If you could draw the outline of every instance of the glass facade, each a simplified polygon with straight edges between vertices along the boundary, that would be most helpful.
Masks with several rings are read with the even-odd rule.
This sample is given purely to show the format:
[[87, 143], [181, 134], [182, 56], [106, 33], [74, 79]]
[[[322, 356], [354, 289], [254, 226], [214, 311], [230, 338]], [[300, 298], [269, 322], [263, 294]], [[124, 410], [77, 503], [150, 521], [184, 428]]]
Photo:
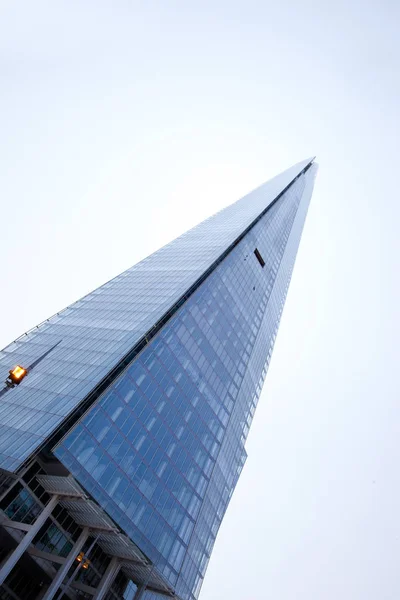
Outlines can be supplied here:
[[15, 472], [57, 429], [65, 419], [110, 372], [132, 348], [151, 333], [155, 325], [220, 258], [223, 253], [254, 220], [293, 180], [311, 161], [304, 161], [277, 176], [237, 202], [216, 214], [131, 268], [25, 334], [0, 352], [0, 375], [5, 381], [9, 370], [17, 364], [28, 367], [39, 360], [21, 385], [3, 395], [0, 407], [0, 469]]
[[[218, 529], [246, 458], [244, 446], [271, 355], [310, 195], [310, 182], [313, 178], [313, 168], [298, 179], [224, 259], [55, 449], [56, 456], [146, 554], [175, 589], [179, 597], [187, 600], [197, 598]], [[255, 253], [262, 257], [263, 267]]]
[[[317, 166], [306, 160], [277, 177], [193, 229], [12, 343], [0, 355], [0, 366], [5, 374], [18, 363], [29, 370], [22, 384], [4, 393], [0, 407], [0, 469], [16, 471], [47, 442], [47, 447], [148, 558], [181, 600], [195, 600], [198, 596], [216, 536], [246, 458], [245, 442], [267, 371], [311, 195]], [[108, 376], [109, 382], [55, 446], [47, 440], [83, 401]], [[43, 549], [67, 543], [55, 527], [42, 540]], [[144, 600], [160, 598], [148, 590]], [[115, 365], [120, 366], [119, 372], [109, 377]]]

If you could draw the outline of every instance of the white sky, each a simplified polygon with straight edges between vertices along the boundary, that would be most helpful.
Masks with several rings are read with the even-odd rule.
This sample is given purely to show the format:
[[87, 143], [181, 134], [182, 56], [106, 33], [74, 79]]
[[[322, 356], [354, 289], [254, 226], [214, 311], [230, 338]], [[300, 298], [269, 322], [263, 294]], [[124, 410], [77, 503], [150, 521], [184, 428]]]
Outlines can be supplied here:
[[398, 190], [400, 69], [399, 2], [328, 1], [180, 0], [114, 1], [90, 0], [0, 1], [0, 190], [2, 221], [0, 244], [1, 281], [0, 346], [128, 267], [191, 226], [298, 161], [316, 153], [320, 168], [271, 367], [248, 442], [249, 459], [220, 531], [200, 600], [311, 600], [398, 600], [400, 592], [400, 456], [399, 349], [399, 210]]

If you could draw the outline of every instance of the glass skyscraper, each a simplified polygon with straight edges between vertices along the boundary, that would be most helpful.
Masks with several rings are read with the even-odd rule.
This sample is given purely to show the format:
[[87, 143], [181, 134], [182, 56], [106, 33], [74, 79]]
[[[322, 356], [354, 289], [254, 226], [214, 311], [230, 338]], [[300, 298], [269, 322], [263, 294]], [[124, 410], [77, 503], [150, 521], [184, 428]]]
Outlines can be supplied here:
[[0, 600], [121, 599], [157, 600], [163, 597], [191, 600], [197, 599], [217, 533], [246, 459], [245, 443], [269, 363], [317, 171], [312, 159], [299, 163], [213, 216], [104, 285], [21, 336], [0, 353], [0, 364], [5, 382], [0, 399]]

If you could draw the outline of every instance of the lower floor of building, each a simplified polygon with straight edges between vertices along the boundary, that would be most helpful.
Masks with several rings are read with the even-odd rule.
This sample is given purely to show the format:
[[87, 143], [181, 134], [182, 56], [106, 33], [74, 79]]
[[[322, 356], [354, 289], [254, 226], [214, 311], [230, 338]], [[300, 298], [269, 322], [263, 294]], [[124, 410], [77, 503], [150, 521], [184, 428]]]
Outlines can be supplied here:
[[37, 457], [17, 476], [0, 473], [0, 600], [142, 600], [149, 595], [160, 599], [177, 598], [172, 590], [143, 553], [87, 494], [64, 468], [58, 463], [47, 464], [45, 459]]

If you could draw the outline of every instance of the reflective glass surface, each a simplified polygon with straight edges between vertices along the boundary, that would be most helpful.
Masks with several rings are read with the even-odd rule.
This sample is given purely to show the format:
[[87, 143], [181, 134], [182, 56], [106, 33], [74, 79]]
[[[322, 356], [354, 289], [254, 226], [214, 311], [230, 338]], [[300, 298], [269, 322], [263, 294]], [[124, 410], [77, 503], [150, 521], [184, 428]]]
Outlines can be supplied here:
[[[53, 451], [77, 479], [153, 562], [183, 600], [193, 600], [198, 596], [215, 538], [246, 458], [244, 445], [269, 363], [311, 194], [316, 167], [313, 166], [294, 183], [220, 263], [136, 358], [97, 401]], [[163, 269], [157, 271], [161, 281], [168, 282], [169, 271], [167, 260]], [[172, 259], [171, 268], [183, 258], [177, 253]], [[191, 264], [191, 249], [188, 244], [185, 260]], [[254, 199], [251, 193], [245, 201], [250, 205]], [[260, 209], [257, 189], [254, 204]], [[205, 236], [203, 245], [209, 244]]]
[[304, 161], [271, 180], [247, 196], [210, 218], [125, 272], [22, 336], [3, 350], [0, 354], [0, 381], [5, 381], [9, 370], [18, 364], [30, 370], [20, 385], [2, 394], [0, 406], [0, 468], [14, 472], [55, 430], [122, 358], [187, 291], [270, 203], [275, 199], [306, 166], [310, 161]]

